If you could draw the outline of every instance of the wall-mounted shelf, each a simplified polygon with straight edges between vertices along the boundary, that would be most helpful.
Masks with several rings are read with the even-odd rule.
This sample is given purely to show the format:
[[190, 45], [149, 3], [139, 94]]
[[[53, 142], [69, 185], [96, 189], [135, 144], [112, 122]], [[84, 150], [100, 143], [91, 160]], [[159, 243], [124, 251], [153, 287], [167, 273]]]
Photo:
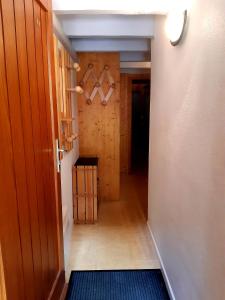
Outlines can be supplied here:
[[73, 125], [73, 121], [76, 121], [72, 114], [72, 108], [73, 94], [67, 92], [67, 87], [73, 86], [75, 85], [73, 73], [72, 75], [71, 70], [76, 71], [77, 63], [74, 62], [70, 55], [56, 37], [54, 37], [55, 59], [55, 69], [57, 84], [57, 92], [59, 124], [59, 136], [60, 148], [61, 148], [68, 152], [73, 149], [73, 140], [78, 136], [73, 133], [75, 129]]

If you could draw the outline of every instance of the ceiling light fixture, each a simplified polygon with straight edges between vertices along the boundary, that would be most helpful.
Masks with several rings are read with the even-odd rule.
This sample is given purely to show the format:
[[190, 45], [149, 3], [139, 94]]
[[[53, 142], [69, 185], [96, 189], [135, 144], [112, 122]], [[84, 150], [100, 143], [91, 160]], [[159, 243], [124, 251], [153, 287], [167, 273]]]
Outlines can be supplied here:
[[172, 45], [175, 46], [179, 44], [183, 37], [187, 21], [187, 10], [179, 11], [180, 10], [176, 10], [174, 11], [169, 13], [167, 17], [166, 24], [166, 32], [169, 39]]

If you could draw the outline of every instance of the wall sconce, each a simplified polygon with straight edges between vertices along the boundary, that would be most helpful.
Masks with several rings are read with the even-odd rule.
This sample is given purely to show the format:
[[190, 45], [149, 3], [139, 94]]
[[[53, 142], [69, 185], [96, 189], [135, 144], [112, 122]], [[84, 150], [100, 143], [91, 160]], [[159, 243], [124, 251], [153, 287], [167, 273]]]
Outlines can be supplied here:
[[78, 72], [81, 70], [80, 66], [76, 61], [73, 65], [74, 69]]
[[84, 91], [82, 87], [81, 86], [77, 86], [74, 88], [68, 88], [67, 91], [70, 92], [75, 92], [79, 94], [83, 94]]
[[185, 11], [178, 11], [170, 12], [167, 17], [166, 26], [166, 32], [171, 44], [174, 46], [178, 45], [180, 41], [181, 41], [184, 34], [185, 27], [187, 22], [187, 10], [183, 10]]

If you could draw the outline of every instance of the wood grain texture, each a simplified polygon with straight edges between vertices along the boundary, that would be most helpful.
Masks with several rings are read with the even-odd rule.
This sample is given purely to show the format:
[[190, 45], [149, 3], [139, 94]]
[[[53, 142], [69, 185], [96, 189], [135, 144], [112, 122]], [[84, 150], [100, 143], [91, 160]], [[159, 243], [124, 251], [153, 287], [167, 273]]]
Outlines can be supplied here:
[[19, 79], [21, 78], [21, 74], [19, 74], [17, 56], [17, 49], [15, 46], [17, 43], [17, 38], [15, 29], [16, 25], [14, 13], [14, 4], [12, 0], [7, 1], [3, 0], [2, 2], [3, 14], [3, 20], [4, 36], [7, 36], [7, 39], [4, 39], [5, 45], [6, 72], [8, 88], [9, 109], [13, 147], [13, 155], [14, 167], [16, 182], [17, 199], [19, 223], [20, 223], [20, 233], [23, 265], [24, 283], [27, 288], [26, 294], [32, 299], [35, 299], [34, 290], [33, 263], [32, 254], [32, 245], [30, 227], [30, 215], [28, 197], [25, 154], [24, 136], [21, 112], [21, 92], [19, 84]]
[[[88, 105], [86, 102], [86, 98], [82, 95], [78, 95], [79, 129], [79, 135], [80, 155], [85, 156], [95, 156], [99, 157], [98, 176], [99, 174], [99, 198], [104, 201], [119, 200], [120, 174], [120, 128], [120, 78], [119, 57], [119, 53], [79, 53], [79, 59], [81, 68], [81, 72], [78, 73], [78, 83], [81, 81], [87, 69], [89, 64], [93, 64], [95, 73], [98, 79], [106, 64], [110, 67], [110, 72], [115, 82], [116, 87], [106, 106], [102, 105], [100, 97], [98, 93], [95, 97], [92, 104]], [[91, 92], [95, 83], [96, 83], [93, 79], [89, 79], [86, 84], [85, 89]], [[106, 79], [102, 86], [103, 88], [104, 94], [107, 94], [109, 87], [109, 83]]]
[[92, 165], [79, 165], [73, 167], [73, 207], [74, 223], [83, 224], [81, 223], [90, 224], [94, 224], [97, 219], [97, 199], [98, 201], [97, 192], [97, 167]]
[[[56, 190], [54, 154], [54, 124], [52, 108], [52, 97], [50, 97], [49, 64], [49, 25], [49, 14], [38, 1], [32, 0], [2, 0], [0, 4], [0, 85], [1, 93], [0, 128], [2, 144], [1, 156], [3, 160], [0, 170], [0, 191], [1, 195], [0, 208], [0, 239], [1, 243], [0, 268], [4, 271], [0, 271], [1, 293], [4, 293], [2, 285], [4, 275], [6, 297], [10, 300], [31, 299], [43, 300], [48, 298], [54, 287], [58, 290], [52, 294], [59, 296], [59, 287], [63, 288], [64, 277], [59, 259], [60, 246], [58, 244], [58, 233], [59, 227], [57, 223]], [[55, 284], [60, 273], [60, 285]]]
[[85, 176], [84, 167], [80, 166], [77, 166], [77, 208], [78, 206], [77, 213], [77, 222], [80, 223], [85, 223], [86, 217], [86, 210], [85, 191]]
[[[24, 285], [20, 239], [19, 226], [17, 210], [17, 198], [15, 186], [15, 178], [13, 161], [12, 138], [9, 114], [8, 101], [5, 58], [4, 49], [4, 42], [2, 18], [3, 11], [1, 2], [0, 9], [1, 9], [0, 20], [0, 82], [1, 98], [0, 121], [1, 145], [1, 159], [2, 159], [0, 171], [0, 192], [1, 196], [0, 203], [0, 238], [1, 242], [2, 264], [4, 268], [4, 274], [6, 295], [10, 299], [24, 299]], [[14, 276], [11, 275], [13, 271]], [[10, 217], [10, 223], [9, 220], [9, 215]]]
[[[58, 126], [59, 136], [60, 148], [66, 150], [64, 151], [69, 151], [73, 149], [73, 142], [77, 137], [77, 133], [73, 133], [73, 121], [76, 121], [72, 117], [72, 97], [71, 92], [66, 91], [69, 88], [74, 87], [74, 81], [72, 78], [72, 72], [76, 71], [73, 69], [68, 67], [73, 65], [73, 60], [67, 50], [63, 46], [54, 34], [54, 49], [55, 71], [55, 78], [57, 83], [56, 87], [57, 103], [58, 118], [58, 122], [61, 126]], [[63, 156], [61, 154], [61, 159]]]
[[91, 166], [86, 166], [84, 167], [85, 171], [85, 179], [86, 197], [86, 221], [92, 223], [94, 222], [94, 203], [93, 184], [93, 167]]
[[4, 269], [2, 257], [1, 244], [0, 245], [0, 299], [3, 300], [7, 300], [6, 297], [5, 279], [4, 273]]
[[98, 215], [98, 188], [97, 177], [98, 179], [97, 167], [93, 167], [93, 186], [94, 202], [94, 221], [97, 221]]
[[44, 78], [43, 61], [42, 50], [40, 46], [36, 48], [36, 45], [42, 45], [41, 20], [41, 9], [39, 5], [34, 1], [34, 11], [35, 37], [36, 59], [37, 82], [39, 106], [38, 108], [39, 112], [40, 134], [40, 146], [42, 150], [40, 153], [41, 158], [42, 184], [44, 188], [42, 197], [39, 202], [40, 211], [41, 211], [40, 215], [42, 246], [43, 270], [43, 281], [45, 285], [44, 293], [45, 291], [45, 298], [46, 296], [51, 284], [50, 283], [50, 275], [48, 271], [50, 267], [49, 262], [49, 247], [48, 240], [49, 234], [47, 224], [47, 217], [49, 213], [47, 203], [48, 199], [47, 196], [50, 192], [50, 190], [47, 173], [48, 173], [47, 166], [48, 168], [48, 156], [47, 151], [43, 151], [44, 149], [48, 149], [47, 132], [46, 124], [47, 126], [46, 111], [45, 106], [46, 106]]
[[77, 195], [77, 173], [76, 168], [74, 165], [72, 173], [73, 172], [72, 176], [73, 184], [72, 186], [73, 190], [73, 217], [75, 224], [77, 221], [78, 216], [78, 212]]

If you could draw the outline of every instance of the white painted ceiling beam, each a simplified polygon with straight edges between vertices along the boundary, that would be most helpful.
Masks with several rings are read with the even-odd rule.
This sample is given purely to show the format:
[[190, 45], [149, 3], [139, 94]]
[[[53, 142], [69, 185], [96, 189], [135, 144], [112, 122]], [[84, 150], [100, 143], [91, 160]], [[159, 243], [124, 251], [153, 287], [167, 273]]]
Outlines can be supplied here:
[[73, 39], [72, 42], [72, 46], [75, 52], [121, 52], [126, 51], [133, 52], [131, 51], [140, 52], [149, 52], [150, 50], [150, 39], [108, 39], [104, 38], [106, 39]]
[[144, 52], [137, 52], [131, 51], [133, 52], [126, 51], [128, 52], [120, 52], [120, 61], [124, 61], [122, 62], [129, 61], [136, 61], [134, 62], [143, 61], [150, 61], [150, 51]]
[[103, 15], [99, 16], [95, 15], [57, 15], [62, 25], [64, 31], [67, 36], [72, 37], [122, 37], [146, 37], [150, 38], [154, 36], [154, 16], [140, 16], [136, 15], [134, 16], [126, 15], [128, 16], [114, 15]]
[[136, 68], [132, 69], [133, 68], [130, 68], [126, 69], [120, 69], [120, 73], [131, 74], [150, 74], [150, 69], [140, 69]]
[[144, 62], [146, 61], [140, 62], [131, 62], [125, 61], [127, 62], [120, 62], [120, 68], [123, 69], [150, 69], [151, 67], [151, 62]]
[[73, 59], [75, 60], [77, 59], [76, 54], [73, 50], [72, 48], [72, 44], [70, 40], [68, 38], [63, 31], [63, 30], [59, 21], [56, 15], [53, 12], [53, 27], [54, 33], [57, 37], [59, 40], [63, 45], [69, 52]]
[[170, 2], [172, 1], [167, 0], [140, 0], [136, 1], [132, 0], [85, 0], [81, 1], [63, 0], [53, 0], [53, 9], [56, 13], [65, 14], [79, 14], [83, 13], [88, 14], [144, 14], [164, 14], [168, 11]]

